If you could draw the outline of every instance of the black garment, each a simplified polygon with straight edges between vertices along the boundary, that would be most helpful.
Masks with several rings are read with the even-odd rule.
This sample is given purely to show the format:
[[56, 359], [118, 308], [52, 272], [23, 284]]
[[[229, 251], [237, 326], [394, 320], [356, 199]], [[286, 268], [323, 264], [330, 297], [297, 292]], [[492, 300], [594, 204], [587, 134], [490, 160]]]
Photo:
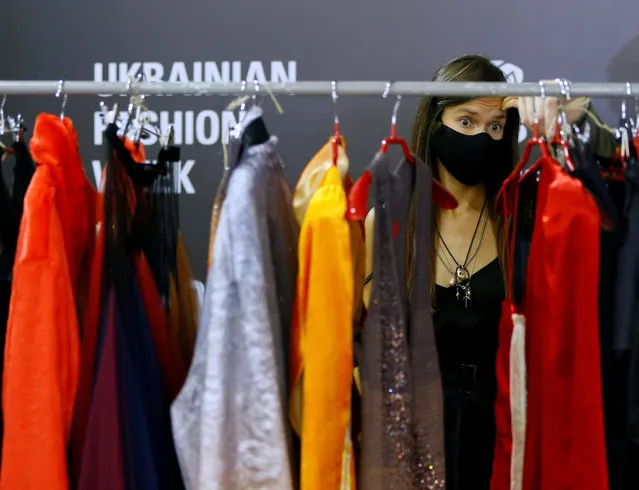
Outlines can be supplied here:
[[445, 401], [445, 444], [447, 475], [447, 490], [486, 490], [490, 488], [495, 436], [494, 406], [497, 388], [495, 366], [498, 344], [498, 330], [501, 312], [501, 304], [506, 295], [499, 259], [496, 259], [473, 274], [470, 279], [472, 302], [467, 309], [456, 297], [457, 288], [437, 285], [434, 320], [436, 340]]
[[[6, 333], [6, 326], [8, 318], [12, 276], [12, 271], [18, 234], [18, 228], [13, 211], [10, 193], [3, 176], [2, 169], [0, 169], [0, 283], [0, 322], [2, 349], [0, 353], [0, 361], [2, 361], [4, 349], [4, 341]], [[2, 158], [2, 149], [0, 149], [0, 158]], [[0, 373], [2, 368], [0, 363]]]
[[618, 294], [616, 299], [615, 310], [617, 314], [614, 336], [614, 349], [619, 350], [629, 350], [632, 344], [633, 331], [639, 327], [639, 319], [637, 315], [639, 311], [639, 302], [635, 301], [639, 293], [639, 226], [635, 226], [639, 221], [639, 165], [633, 165], [627, 167], [626, 176], [626, 200], [624, 210], [625, 232], [624, 243], [620, 250], [617, 288]]
[[619, 377], [625, 369], [623, 360], [618, 359], [613, 349], [613, 341], [615, 314], [615, 286], [617, 278], [618, 256], [622, 241], [621, 223], [616, 203], [602, 177], [595, 156], [586, 144], [580, 152], [575, 152], [574, 159], [577, 168], [570, 175], [580, 180], [596, 202], [601, 215], [602, 225], [600, 236], [600, 256], [599, 316], [602, 382], [608, 470], [611, 490], [621, 490], [623, 464], [626, 450], [625, 419], [625, 394], [624, 383], [619, 383]]
[[[4, 347], [11, 289], [12, 273], [18, 238], [19, 226], [23, 211], [23, 202], [28, 187], [35, 170], [35, 166], [24, 142], [15, 142], [12, 147], [15, 154], [14, 159], [12, 192], [10, 194], [0, 168], [0, 343], [0, 375], [2, 371]], [[0, 160], [5, 152], [0, 148]], [[1, 163], [6, 166], [7, 161]]]
[[537, 179], [531, 177], [526, 179], [519, 184], [518, 197], [517, 219], [515, 232], [514, 247], [513, 293], [513, 304], [520, 305], [523, 300], [525, 291], [525, 283], [527, 267], [527, 262], [529, 258], [535, 222], [538, 184]]
[[628, 164], [626, 172], [626, 192], [623, 219], [625, 230], [624, 242], [620, 251], [616, 289], [615, 313], [618, 315], [615, 327], [615, 343], [618, 376], [626, 390], [625, 406], [626, 412], [619, 410], [627, 438], [626, 443], [625, 464], [623, 470], [623, 489], [637, 488], [639, 484], [639, 468], [637, 462], [639, 455], [639, 376], [639, 301], [637, 300], [639, 291], [639, 164], [634, 162]]
[[[13, 183], [11, 195], [2, 174], [2, 168], [0, 168], [0, 379], [2, 379], [4, 360], [4, 351], [11, 293], [12, 274], [19, 232], [19, 226], [23, 211], [23, 202], [28, 186], [35, 171], [35, 167], [25, 143], [21, 141], [14, 143], [12, 147], [14, 152]], [[6, 165], [8, 161], [1, 162], [4, 151], [0, 148], [0, 164]], [[0, 441], [3, 439], [2, 419], [0, 419]]]

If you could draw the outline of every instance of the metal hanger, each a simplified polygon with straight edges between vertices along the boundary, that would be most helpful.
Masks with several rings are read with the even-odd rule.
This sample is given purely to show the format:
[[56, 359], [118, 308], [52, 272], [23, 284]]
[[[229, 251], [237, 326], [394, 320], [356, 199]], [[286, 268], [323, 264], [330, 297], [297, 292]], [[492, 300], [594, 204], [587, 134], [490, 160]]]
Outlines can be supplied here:
[[[0, 103], [0, 138], [7, 134], [13, 134], [15, 143], [21, 141], [23, 137], [24, 127], [22, 121], [22, 117], [19, 113], [16, 118], [5, 114], [4, 109], [8, 95], [4, 94]], [[1, 142], [0, 142], [5, 154], [12, 154], [14, 153], [13, 149], [7, 147]]]
[[337, 109], [337, 102], [338, 98], [337, 87], [337, 82], [332, 80], [331, 85], [331, 96], [333, 112], [333, 135], [331, 140], [332, 150], [332, 162], [333, 166], [337, 166], [338, 161], [339, 149], [339, 145], [341, 140], [340, 125]]
[[[504, 188], [510, 179], [514, 179], [517, 174], [520, 180], [524, 178], [532, 171], [537, 173], [537, 179], [539, 179], [539, 172], [537, 172], [538, 167], [533, 164], [529, 169], [527, 166], [531, 156], [533, 147], [538, 147], [543, 158], [552, 158], [545, 138], [539, 135], [539, 115], [533, 98], [533, 131], [531, 136], [525, 145], [524, 150], [519, 163], [511, 174], [511, 176], [507, 178], [503, 187]], [[540, 96], [543, 102], [546, 98], [546, 90], [544, 80], [539, 80]]]
[[6, 126], [6, 122], [5, 118], [4, 109], [6, 102], [7, 98], [7, 94], [3, 95], [2, 100], [0, 103], [0, 136], [2, 136], [5, 134]]
[[62, 97], [62, 101], [60, 113], [60, 120], [64, 120], [65, 114], [65, 108], [67, 103], [68, 97], [68, 96], [64, 91], [64, 80], [59, 80], [57, 90], [55, 95], [57, 99], [58, 98]]
[[7, 120], [9, 127], [9, 132], [13, 133], [14, 137], [14, 142], [21, 142], [24, 137], [24, 132], [26, 128], [24, 126], [22, 116], [21, 114], [17, 114], [16, 118], [10, 117], [12, 116], [7, 116]]
[[[400, 145], [402, 149], [404, 156], [409, 163], [414, 164], [415, 162], [407, 142], [404, 138], [398, 137], [396, 128], [398, 111], [401, 103], [401, 95], [397, 95], [391, 118], [390, 136], [382, 140], [380, 152], [385, 154], [389, 145]], [[391, 86], [391, 82], [387, 82], [383, 95], [383, 99], [387, 97], [390, 91]]]
[[257, 104], [256, 100], [260, 90], [260, 83], [257, 79], [253, 81], [254, 85], [254, 90], [252, 96], [252, 104], [254, 108]]
[[[555, 159], [567, 170], [574, 171], [575, 167], [570, 150], [570, 146], [572, 134], [563, 102], [558, 105], [558, 110], [555, 134], [550, 142], [551, 148], [555, 149]], [[555, 82], [559, 85], [562, 96], [569, 102], [571, 95], [568, 91], [567, 86], [561, 79], [555, 79]]]

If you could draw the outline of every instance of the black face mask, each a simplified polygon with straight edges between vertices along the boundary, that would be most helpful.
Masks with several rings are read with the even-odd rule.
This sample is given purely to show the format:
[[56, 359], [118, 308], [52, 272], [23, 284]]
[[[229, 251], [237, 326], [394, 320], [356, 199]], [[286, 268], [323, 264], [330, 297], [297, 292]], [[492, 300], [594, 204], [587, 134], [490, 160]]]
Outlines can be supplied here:
[[511, 158], [508, 151], [507, 141], [502, 140], [495, 140], [485, 132], [474, 135], [464, 135], [444, 125], [442, 125], [435, 130], [431, 143], [434, 154], [450, 174], [463, 185], [472, 186], [483, 184], [492, 187], [499, 187], [508, 175], [512, 166]]

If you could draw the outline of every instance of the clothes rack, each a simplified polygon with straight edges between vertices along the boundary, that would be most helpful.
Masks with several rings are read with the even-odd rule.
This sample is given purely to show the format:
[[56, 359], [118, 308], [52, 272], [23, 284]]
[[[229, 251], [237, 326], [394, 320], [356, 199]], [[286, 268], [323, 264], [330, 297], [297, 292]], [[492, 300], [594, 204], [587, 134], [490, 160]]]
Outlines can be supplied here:
[[[59, 80], [55, 81], [17, 81], [0, 81], [0, 95], [133, 95], [137, 94], [154, 95], [211, 95], [266, 94], [267, 90], [276, 95], [329, 96], [335, 93], [344, 96], [421, 96], [425, 95], [442, 96], [456, 95], [473, 97], [486, 96], [539, 96], [544, 90], [547, 96], [562, 96], [562, 85], [553, 81], [517, 83], [493, 82], [459, 82], [379, 81], [311, 81], [266, 83], [262, 82], [223, 83], [209, 82], [108, 82]], [[567, 82], [571, 96], [605, 97], [639, 97], [639, 82], [615, 83], [599, 83]]]

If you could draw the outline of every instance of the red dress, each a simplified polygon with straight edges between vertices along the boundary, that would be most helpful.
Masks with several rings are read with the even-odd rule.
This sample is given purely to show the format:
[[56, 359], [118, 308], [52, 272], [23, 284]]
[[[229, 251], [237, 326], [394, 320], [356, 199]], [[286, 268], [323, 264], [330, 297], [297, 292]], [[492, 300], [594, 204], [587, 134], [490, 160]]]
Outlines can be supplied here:
[[[580, 181], [567, 175], [554, 160], [543, 157], [533, 166], [542, 170], [538, 186], [534, 229], [526, 273], [525, 293], [521, 308], [526, 317], [526, 348], [528, 405], [523, 490], [606, 490], [608, 486], [605, 446], [600, 361], [598, 300], [599, 278], [600, 215], [595, 202]], [[511, 196], [518, 184], [517, 178], [506, 182], [506, 194]], [[535, 178], [530, 172], [526, 178]], [[500, 430], [498, 417], [498, 439]]]

